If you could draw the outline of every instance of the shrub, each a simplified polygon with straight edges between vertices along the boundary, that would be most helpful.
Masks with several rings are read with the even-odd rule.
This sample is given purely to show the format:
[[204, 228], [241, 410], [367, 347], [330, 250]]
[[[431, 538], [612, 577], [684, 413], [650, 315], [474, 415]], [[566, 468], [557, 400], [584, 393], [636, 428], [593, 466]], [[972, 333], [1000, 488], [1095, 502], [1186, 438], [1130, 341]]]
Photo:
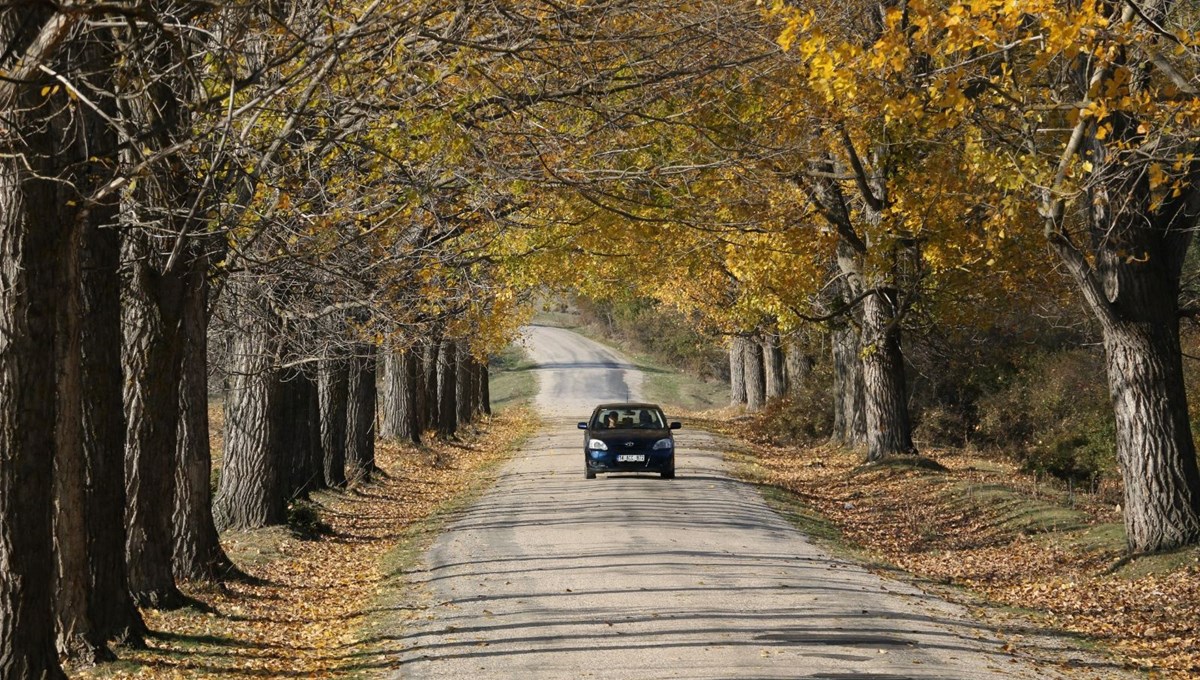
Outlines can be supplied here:
[[999, 448], [1017, 457], [1026, 469], [1076, 481], [1093, 480], [1115, 473], [1115, 427], [1101, 352], [1096, 349], [1074, 349], [1032, 356], [1001, 389], [983, 397], [978, 402], [979, 422], [976, 440], [983, 445]]

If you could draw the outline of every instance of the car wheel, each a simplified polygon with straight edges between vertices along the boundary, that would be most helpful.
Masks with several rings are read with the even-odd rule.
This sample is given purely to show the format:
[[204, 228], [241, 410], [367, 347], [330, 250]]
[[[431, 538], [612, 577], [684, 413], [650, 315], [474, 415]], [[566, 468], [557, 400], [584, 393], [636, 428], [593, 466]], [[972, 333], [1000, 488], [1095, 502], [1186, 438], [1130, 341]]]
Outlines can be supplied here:
[[596, 479], [596, 473], [591, 469], [587, 467], [585, 462], [585, 479]]
[[664, 471], [660, 473], [662, 479], [675, 479], [675, 470], [673, 466], [670, 470]]

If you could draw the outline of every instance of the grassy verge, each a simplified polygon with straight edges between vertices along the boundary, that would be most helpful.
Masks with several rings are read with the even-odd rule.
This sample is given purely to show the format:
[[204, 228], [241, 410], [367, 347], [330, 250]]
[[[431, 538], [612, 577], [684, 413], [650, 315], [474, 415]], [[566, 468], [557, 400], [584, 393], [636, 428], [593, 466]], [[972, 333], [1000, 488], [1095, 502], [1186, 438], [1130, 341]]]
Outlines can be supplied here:
[[536, 367], [523, 347], [513, 343], [492, 359], [490, 365], [491, 372], [490, 385], [491, 403], [494, 411], [500, 412], [513, 407], [519, 407], [531, 403], [537, 393], [538, 388], [536, 376], [532, 369]]
[[222, 588], [190, 588], [199, 606], [172, 612], [145, 611], [152, 634], [145, 649], [119, 649], [122, 661], [75, 674], [84, 678], [114, 678], [347, 677], [380, 665], [378, 650], [387, 629], [379, 624], [395, 614], [388, 604], [405, 588], [395, 571], [406, 551], [415, 551], [452, 511], [487, 486], [496, 468], [537, 424], [527, 409], [513, 408], [460, 433], [459, 440], [416, 447], [379, 442], [376, 461], [383, 472], [376, 479], [343, 492], [318, 493], [306, 507], [306, 532], [282, 527], [222, 536], [231, 558], [257, 581], [228, 583]]
[[1142, 557], [1114, 570], [1126, 547], [1118, 509], [1102, 498], [1077, 494], [1020, 473], [1014, 466], [961, 451], [936, 452], [943, 471], [919, 465], [862, 466], [860, 455], [831, 447], [781, 448], [758, 442], [752, 425], [725, 426], [725, 432], [749, 443], [743, 453], [733, 454], [735, 475], [762, 488], [769, 503], [831, 550], [895, 574], [950, 589], [938, 590], [983, 613], [998, 629], [1026, 631], [1012, 640], [1019, 647], [1028, 631], [1048, 628], [1072, 638], [1071, 649], [1093, 645], [1113, 652], [1119, 666], [1164, 678], [1197, 677], [1200, 662], [1200, 549]]

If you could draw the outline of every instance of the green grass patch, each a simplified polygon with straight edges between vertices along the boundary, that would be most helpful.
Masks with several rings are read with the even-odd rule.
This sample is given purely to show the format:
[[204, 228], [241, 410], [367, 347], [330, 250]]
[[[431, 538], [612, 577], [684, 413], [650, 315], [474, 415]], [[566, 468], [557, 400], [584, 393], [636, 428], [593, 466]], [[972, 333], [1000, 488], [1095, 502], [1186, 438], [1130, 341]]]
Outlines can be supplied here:
[[954, 507], [979, 515], [991, 518], [992, 522], [1008, 530], [1028, 534], [1078, 531], [1088, 526], [1088, 516], [1083, 512], [1022, 494], [1003, 485], [960, 482], [952, 485], [949, 490], [953, 498], [951, 502]]
[[530, 404], [536, 395], [538, 387], [536, 374], [531, 370], [537, 367], [524, 348], [517, 344], [511, 344], [490, 361], [490, 392], [492, 409], [498, 412], [509, 408]]

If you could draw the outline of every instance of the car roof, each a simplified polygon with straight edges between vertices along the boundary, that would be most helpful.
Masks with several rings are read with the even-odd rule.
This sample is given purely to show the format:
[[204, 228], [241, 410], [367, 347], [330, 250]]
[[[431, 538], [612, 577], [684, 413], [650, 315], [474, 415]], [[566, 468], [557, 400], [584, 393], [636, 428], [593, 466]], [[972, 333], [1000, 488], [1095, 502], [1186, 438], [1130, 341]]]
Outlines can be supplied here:
[[595, 409], [621, 409], [648, 408], [661, 409], [657, 404], [640, 402], [621, 402], [619, 403], [607, 403], [598, 405]]

